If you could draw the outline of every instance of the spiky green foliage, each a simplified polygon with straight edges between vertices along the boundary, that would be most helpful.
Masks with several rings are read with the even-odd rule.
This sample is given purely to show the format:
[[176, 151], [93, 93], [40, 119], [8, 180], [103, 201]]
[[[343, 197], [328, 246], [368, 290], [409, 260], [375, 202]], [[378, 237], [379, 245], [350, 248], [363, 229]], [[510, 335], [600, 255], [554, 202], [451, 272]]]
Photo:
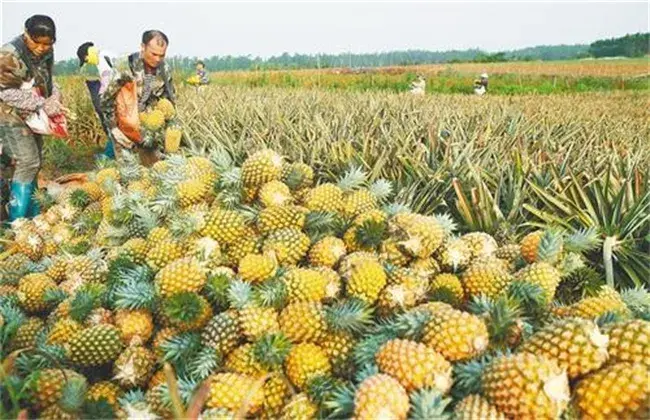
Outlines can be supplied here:
[[131, 310], [142, 309], [152, 310], [156, 304], [156, 296], [155, 287], [152, 282], [144, 281], [139, 281], [137, 277], [131, 277], [116, 287], [113, 292], [114, 300], [114, 305], [116, 309], [127, 309]]
[[554, 262], [558, 260], [562, 251], [564, 242], [561, 232], [555, 229], [547, 229], [544, 233], [539, 243], [537, 255], [538, 261]]
[[71, 194], [69, 200], [70, 204], [75, 208], [82, 209], [88, 206], [92, 201], [92, 200], [88, 193], [82, 189], [75, 189]]
[[36, 341], [36, 345], [34, 349], [22, 352], [16, 359], [16, 368], [17, 372], [25, 376], [43, 369], [50, 368], [56, 368], [61, 366], [67, 361], [67, 355], [65, 347], [54, 345], [47, 345], [45, 342], [45, 334], [42, 334]]
[[489, 298], [484, 296], [474, 297], [468, 306], [468, 310], [484, 319], [487, 327], [491, 345], [493, 348], [504, 349], [509, 347], [509, 339], [513, 330], [517, 327], [517, 323], [522, 322], [522, 312], [518, 301], [514, 299], [506, 297], [501, 297], [495, 300]]
[[600, 288], [605, 284], [605, 279], [604, 274], [598, 271], [591, 266], [584, 266], [574, 271], [562, 279], [556, 290], [555, 296], [557, 300], [567, 305], [578, 301], [586, 296], [595, 295]]
[[381, 203], [385, 202], [392, 195], [393, 191], [393, 186], [391, 182], [385, 179], [380, 178], [370, 185], [369, 190], [377, 200]]
[[262, 306], [273, 307], [279, 310], [286, 306], [288, 295], [286, 284], [281, 278], [285, 270], [278, 270], [283, 272], [274, 278], [266, 281], [256, 286], [253, 291], [253, 297], [254, 301]]
[[304, 231], [310, 238], [313, 243], [325, 236], [334, 234], [337, 222], [339, 218], [337, 214], [321, 211], [316, 211], [306, 214]]
[[624, 290], [621, 292], [621, 296], [626, 305], [633, 313], [635, 317], [646, 319], [650, 316], [650, 294], [647, 289], [642, 286], [640, 286], [633, 288]]
[[438, 391], [434, 389], [428, 389], [424, 388], [414, 392], [410, 396], [410, 404], [411, 406], [408, 417], [411, 420], [444, 420], [451, 419], [452, 415], [445, 411], [451, 402], [451, 398], [446, 398]]
[[6, 345], [7, 345], [18, 329], [25, 321], [26, 317], [24, 313], [16, 303], [7, 299], [3, 299], [0, 303], [0, 314], [5, 322], [0, 328], [0, 356], [5, 356]]
[[435, 214], [434, 216], [436, 219], [442, 226], [447, 235], [450, 235], [458, 229], [458, 226], [450, 214], [446, 213], [442, 214]]
[[101, 294], [93, 290], [79, 290], [71, 302], [69, 314], [71, 318], [78, 322], [83, 323], [93, 310], [94, 309], [100, 306], [101, 300]]
[[113, 408], [106, 399], [103, 397], [96, 401], [90, 401], [86, 400], [83, 405], [82, 410], [82, 418], [92, 420], [101, 420], [114, 418], [116, 417]]
[[80, 410], [83, 404], [88, 387], [87, 381], [84, 377], [71, 378], [63, 384], [62, 394], [57, 404], [64, 410], [68, 412], [76, 412]]
[[82, 240], [82, 241], [70, 243], [65, 243], [61, 245], [61, 252], [69, 254], [73, 256], [77, 256], [87, 254], [91, 250], [92, 246], [91, 242], [87, 240]]
[[375, 355], [384, 344], [392, 339], [396, 338], [395, 334], [386, 333], [384, 334], [377, 334], [366, 336], [357, 342], [353, 349], [352, 355], [355, 365], [360, 370], [365, 366], [375, 366]]
[[484, 356], [465, 362], [457, 363], [453, 365], [453, 375], [454, 381], [451, 393], [456, 400], [459, 401], [469, 395], [480, 393], [482, 388], [481, 380], [482, 374], [485, 369], [494, 359], [494, 355], [482, 355]]
[[222, 357], [216, 349], [207, 346], [200, 349], [188, 364], [187, 370], [190, 376], [198, 380], [202, 380], [214, 373], [221, 367], [223, 361]]
[[239, 279], [235, 279], [229, 284], [227, 295], [230, 306], [234, 308], [241, 309], [245, 307], [250, 304], [253, 296], [253, 290], [251, 285]]
[[194, 354], [200, 350], [201, 346], [200, 334], [193, 332], [185, 332], [172, 337], [161, 344], [161, 348], [164, 354], [164, 360], [176, 363], [181, 363], [186, 360], [191, 360]]
[[282, 333], [275, 333], [273, 334], [266, 334], [256, 341], [253, 346], [253, 354], [255, 358], [265, 369], [274, 370], [281, 368], [292, 347], [292, 344], [288, 338]]
[[217, 274], [215, 275], [210, 275], [208, 278], [204, 289], [206, 296], [211, 303], [215, 304], [218, 308], [224, 309], [228, 307], [228, 291], [232, 278], [227, 274]]
[[203, 302], [196, 293], [190, 292], [182, 292], [171, 297], [165, 300], [163, 304], [164, 312], [173, 322], [186, 322], [190, 323], [195, 321], [202, 314], [203, 308]]
[[399, 202], [393, 202], [395, 203], [390, 203], [382, 207], [382, 211], [390, 217], [394, 216], [401, 213], [408, 213], [413, 212], [408, 204]]
[[623, 321], [624, 319], [619, 313], [613, 312], [608, 311], [600, 316], [596, 319], [596, 324], [601, 328], [609, 324], [611, 324]]
[[307, 382], [306, 391], [310, 399], [320, 407], [324, 401], [330, 400], [340, 382], [329, 376], [321, 375], [322, 376], [317, 376], [311, 379]]
[[352, 418], [354, 415], [355, 403], [354, 405], [355, 393], [355, 387], [348, 383], [342, 383], [336, 385], [334, 389], [328, 394], [322, 405], [330, 411], [330, 418], [335, 419]]
[[359, 167], [352, 167], [346, 171], [341, 179], [339, 180], [338, 185], [343, 191], [351, 191], [360, 187], [366, 182], [367, 174]]
[[[187, 406], [191, 400], [196, 390], [200, 383], [195, 379], [184, 375], [180, 375], [177, 377], [178, 393], [183, 404]], [[171, 407], [172, 402], [169, 390], [168, 385], [169, 384], [165, 383], [157, 387], [162, 394], [162, 401], [166, 406]]]
[[599, 235], [598, 231], [594, 226], [584, 229], [580, 229], [571, 234], [567, 235], [564, 239], [564, 245], [566, 250], [571, 252], [582, 253], [596, 249], [602, 244], [602, 240]]
[[355, 236], [355, 240], [365, 249], [372, 249], [376, 250], [382, 242], [387, 237], [388, 231], [388, 224], [384, 221], [366, 220], [356, 229]]
[[374, 363], [367, 363], [359, 368], [354, 375], [354, 381], [357, 385], [362, 383], [363, 381], [372, 376], [376, 375], [380, 373], [378, 366]]
[[329, 328], [333, 331], [356, 333], [360, 333], [366, 330], [372, 324], [373, 308], [368, 305], [364, 302], [360, 300], [351, 298], [333, 303], [325, 308], [325, 318]]

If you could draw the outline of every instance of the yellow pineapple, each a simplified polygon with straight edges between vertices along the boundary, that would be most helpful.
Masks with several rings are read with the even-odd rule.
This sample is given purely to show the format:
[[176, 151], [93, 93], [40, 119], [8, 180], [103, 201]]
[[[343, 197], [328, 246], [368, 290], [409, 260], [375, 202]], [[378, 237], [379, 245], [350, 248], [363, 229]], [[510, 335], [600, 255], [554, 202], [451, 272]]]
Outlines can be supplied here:
[[650, 322], [645, 320], [637, 319], [614, 323], [603, 328], [603, 333], [609, 337], [609, 342], [607, 348], [609, 356], [609, 363], [627, 362], [631, 363], [642, 364], [650, 369]]
[[72, 363], [84, 367], [89, 367], [100, 366], [110, 362], [114, 361], [121, 352], [123, 347], [120, 336], [119, 330], [114, 326], [106, 324], [100, 324], [95, 326], [83, 329], [75, 334], [69, 342], [69, 358]]
[[78, 322], [69, 318], [62, 318], [55, 322], [48, 333], [47, 339], [47, 343], [51, 345], [62, 345], [66, 343], [79, 331], [84, 327]]
[[19, 281], [17, 294], [19, 303], [23, 309], [30, 313], [35, 313], [43, 311], [49, 308], [50, 304], [45, 299], [45, 295], [48, 290], [53, 290], [57, 288], [56, 283], [46, 275], [41, 273], [33, 273], [25, 276]]
[[455, 305], [460, 305], [465, 301], [464, 290], [462, 284], [457, 275], [446, 273], [436, 275], [431, 282], [429, 290], [434, 300], [442, 300]]
[[545, 326], [530, 337], [519, 347], [519, 351], [544, 356], [549, 360], [553, 361], [561, 368], [567, 370], [569, 378], [573, 379], [598, 369], [608, 360], [608, 336], [601, 333], [595, 323], [580, 319], [567, 319], [554, 322]]
[[344, 243], [341, 239], [331, 236], [327, 236], [315, 243], [311, 248], [309, 252], [309, 261], [314, 266], [333, 268], [337, 265], [340, 260], [346, 253], [346, 248]]
[[385, 374], [376, 374], [364, 380], [356, 391], [354, 402], [355, 407], [354, 412], [355, 418], [362, 419], [388, 419], [405, 420], [410, 409], [409, 398], [407, 392], [397, 380], [390, 376]]
[[473, 394], [466, 397], [457, 404], [454, 410], [454, 419], [461, 420], [490, 419], [488, 420], [506, 420], [506, 417], [502, 413], [497, 410], [497, 408], [480, 395]]
[[180, 128], [176, 127], [167, 127], [165, 131], [164, 138], [164, 148], [166, 153], [176, 153], [179, 149], [182, 137], [182, 132]]
[[537, 231], [527, 234], [520, 242], [520, 252], [525, 261], [530, 264], [537, 261], [538, 250], [541, 240], [544, 235], [544, 231]]
[[256, 360], [253, 351], [253, 344], [247, 343], [238, 347], [229, 353], [225, 362], [225, 367], [228, 372], [231, 372], [249, 376], [254, 378], [258, 378], [269, 372]]
[[282, 277], [287, 290], [287, 295], [289, 302], [316, 302], [321, 301], [327, 297], [327, 291], [328, 281], [322, 273], [314, 269], [298, 268], [292, 268]]
[[273, 277], [277, 270], [277, 261], [273, 255], [259, 254], [248, 254], [243, 258], [239, 262], [238, 274], [243, 280], [251, 282], [262, 282]]
[[234, 211], [219, 209], [215, 209], [206, 218], [205, 223], [200, 232], [202, 236], [208, 236], [216, 240], [221, 244], [231, 245], [245, 234], [245, 221], [242, 215]]
[[488, 348], [489, 340], [487, 328], [483, 320], [472, 314], [451, 308], [446, 310], [441, 307], [433, 313], [431, 318], [425, 327], [422, 342], [440, 353], [449, 361], [467, 360], [483, 353]]
[[281, 413], [282, 414], [280, 418], [284, 419], [307, 420], [313, 420], [317, 418], [318, 406], [311, 401], [305, 393], [299, 393], [292, 396], [284, 408]]
[[113, 367], [113, 372], [114, 378], [123, 388], [130, 388], [145, 385], [148, 381], [153, 372], [155, 364], [155, 357], [152, 351], [145, 347], [141, 346], [131, 346], [121, 353], [115, 361]]
[[309, 210], [336, 213], [342, 210], [343, 198], [343, 191], [336, 185], [329, 183], [324, 183], [310, 190], [309, 191], [304, 199], [303, 203]]
[[174, 105], [171, 101], [165, 98], [162, 98], [156, 103], [155, 108], [163, 113], [165, 120], [169, 120], [169, 119], [173, 118], [176, 113]]
[[311, 343], [301, 343], [293, 346], [285, 362], [285, 367], [288, 378], [298, 389], [305, 389], [309, 380], [319, 376], [329, 374], [331, 370], [331, 366], [326, 354], [322, 348], [315, 344]]
[[203, 202], [208, 191], [208, 186], [200, 180], [194, 179], [188, 179], [180, 182], [176, 184], [175, 189], [180, 205], [184, 208]]
[[327, 327], [324, 316], [323, 307], [320, 303], [312, 302], [297, 302], [287, 305], [282, 311], [279, 318], [280, 330], [293, 342], [316, 342], [322, 337], [325, 332]]
[[311, 187], [314, 181], [314, 172], [312, 168], [305, 164], [300, 162], [295, 162], [290, 164], [286, 164], [283, 168], [282, 177], [282, 181], [288, 185], [293, 191], [302, 190]]
[[584, 298], [570, 306], [568, 312], [570, 316], [578, 317], [593, 320], [609, 312], [624, 317], [630, 316], [630, 311], [618, 292], [609, 286], [602, 286], [598, 293], [594, 296]]
[[184, 255], [186, 250], [182, 244], [172, 240], [163, 241], [152, 246], [147, 253], [146, 260], [147, 265], [155, 271], [159, 271], [166, 267], [169, 264], [179, 259]]
[[306, 214], [304, 208], [298, 206], [286, 205], [274, 206], [270, 206], [260, 211], [257, 225], [261, 234], [267, 234], [274, 231], [285, 228], [292, 228], [301, 229], [304, 227], [306, 219]]
[[381, 346], [375, 357], [378, 366], [381, 372], [388, 374], [397, 379], [408, 393], [425, 387], [434, 388], [444, 394], [451, 388], [452, 380], [452, 366], [443, 356], [423, 344], [408, 340], [396, 339], [389, 341]]
[[509, 285], [512, 280], [512, 276], [508, 271], [505, 262], [492, 257], [487, 259], [478, 259], [469, 266], [463, 273], [461, 278], [467, 298], [483, 295], [493, 298], [497, 296]]
[[191, 292], [198, 293], [203, 287], [207, 280], [207, 275], [196, 259], [192, 258], [182, 258], [169, 264], [156, 274], [155, 281], [157, 290], [161, 297], [168, 297], [181, 292]]
[[381, 259], [394, 265], [404, 267], [408, 266], [411, 261], [412, 261], [412, 257], [402, 250], [398, 243], [395, 239], [389, 238], [381, 242], [380, 249], [380, 259]]
[[230, 410], [236, 412], [243, 410], [245, 415], [253, 415], [261, 410], [264, 402], [263, 381], [250, 376], [232, 373], [222, 373], [211, 376], [210, 391], [206, 406], [209, 408], [221, 408]]
[[86, 396], [86, 400], [93, 402], [96, 402], [103, 399], [115, 410], [119, 407], [118, 400], [124, 392], [117, 384], [109, 381], [100, 381], [89, 387]]
[[59, 400], [63, 395], [63, 391], [66, 383], [72, 380], [85, 380], [83, 376], [73, 370], [57, 368], [48, 368], [37, 372], [35, 376], [34, 391], [35, 406], [42, 410], [57, 404]]
[[247, 306], [238, 311], [239, 319], [239, 323], [242, 334], [250, 340], [255, 340], [266, 334], [274, 333], [280, 330], [278, 314], [274, 308], [270, 307]]
[[310, 241], [309, 237], [296, 228], [285, 228], [270, 233], [263, 242], [263, 251], [266, 253], [272, 252], [276, 255], [279, 265], [292, 265], [297, 263], [306, 255], [310, 245]]
[[578, 382], [575, 387], [573, 399], [582, 418], [602, 420], [609, 419], [642, 419], [647, 418], [650, 408], [650, 369], [646, 365], [621, 362], [610, 365], [590, 374]]
[[462, 236], [461, 239], [467, 245], [470, 250], [472, 259], [492, 257], [495, 253], [497, 251], [498, 245], [495, 239], [489, 234], [482, 232], [471, 232]]
[[558, 269], [545, 262], [536, 262], [525, 267], [518, 271], [515, 275], [516, 280], [540, 286], [545, 293], [546, 302], [550, 304], [555, 295], [555, 292], [561, 280], [561, 275]]
[[262, 150], [250, 155], [244, 162], [241, 167], [242, 173], [242, 180], [245, 186], [254, 187], [259, 187], [268, 182], [280, 179], [282, 175], [283, 163], [282, 157], [273, 151], [269, 150]]
[[167, 227], [161, 226], [157, 226], [152, 229], [149, 232], [146, 239], [148, 243], [152, 245], [157, 244], [164, 241], [172, 240], [173, 238], [171, 233]]
[[[261, 239], [255, 230], [249, 227], [246, 227], [244, 235], [230, 245], [225, 249], [226, 259], [226, 263], [235, 269], [239, 263], [246, 255], [259, 253], [261, 249]], [[275, 255], [271, 252], [267, 252], [266, 255]]]
[[154, 328], [153, 319], [151, 313], [145, 310], [118, 310], [115, 315], [115, 324], [120, 331], [121, 337], [123, 341], [126, 345], [135, 344], [144, 344], [149, 341], [153, 333]]
[[483, 372], [481, 379], [483, 394], [503, 415], [513, 418], [557, 419], [566, 408], [570, 398], [567, 374], [553, 362], [543, 357], [526, 353], [521, 353], [516, 355], [499, 357], [490, 363]]
[[293, 198], [290, 190], [288, 186], [282, 182], [277, 180], [263, 184], [258, 193], [258, 198], [264, 207], [281, 206], [289, 204], [293, 201]]
[[370, 304], [374, 303], [379, 297], [380, 293], [387, 283], [387, 277], [383, 267], [378, 261], [371, 259], [365, 259], [351, 265], [347, 271], [343, 272], [343, 276], [347, 279], [347, 292], [350, 296], [358, 298]]
[[342, 332], [328, 332], [321, 336], [317, 343], [324, 351], [331, 363], [333, 375], [348, 377], [354, 372], [354, 366], [352, 358], [352, 352], [356, 343], [354, 336], [350, 334]]
[[416, 258], [426, 258], [432, 255], [443, 243], [446, 233], [444, 227], [435, 217], [409, 213], [400, 213], [391, 220], [391, 229], [400, 240], [399, 244], [407, 253]]

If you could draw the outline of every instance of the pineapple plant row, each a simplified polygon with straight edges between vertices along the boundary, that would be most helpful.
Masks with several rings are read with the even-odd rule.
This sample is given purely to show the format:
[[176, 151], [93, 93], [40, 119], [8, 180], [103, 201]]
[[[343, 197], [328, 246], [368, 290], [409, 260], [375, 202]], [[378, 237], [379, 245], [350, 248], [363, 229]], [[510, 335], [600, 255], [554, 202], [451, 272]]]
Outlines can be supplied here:
[[[397, 200], [390, 181], [370, 178], [361, 168], [352, 167], [337, 179], [319, 182], [316, 170], [300, 162], [289, 163], [270, 149], [253, 153], [240, 165], [220, 149], [208, 154], [174, 154], [146, 169], [127, 153], [119, 166], [101, 166], [85, 185], [58, 194], [42, 216], [16, 222], [7, 234], [8, 245], [0, 263], [0, 344], [3, 417], [16, 416], [21, 409], [36, 417], [101, 418], [162, 417], [249, 418], [557, 418], [564, 415], [582, 418], [642, 418], [649, 408], [650, 298], [645, 289], [616, 290], [602, 283], [585, 261], [598, 242], [595, 229], [571, 232], [557, 228], [535, 231], [517, 241], [498, 239], [484, 232], [461, 233], [449, 214], [419, 215]], [[567, 301], [564, 297], [576, 278], [596, 278], [584, 297]]]

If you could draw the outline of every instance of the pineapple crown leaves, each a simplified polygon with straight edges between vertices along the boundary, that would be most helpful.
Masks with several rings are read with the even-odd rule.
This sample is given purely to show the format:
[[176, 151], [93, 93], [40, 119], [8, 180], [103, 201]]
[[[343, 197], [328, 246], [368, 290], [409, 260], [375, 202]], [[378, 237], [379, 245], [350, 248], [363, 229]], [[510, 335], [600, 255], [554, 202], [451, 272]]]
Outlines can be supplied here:
[[196, 354], [189, 362], [187, 366], [187, 371], [192, 378], [199, 380], [204, 380], [219, 369], [223, 362], [221, 354], [217, 350], [209, 346], [207, 346], [200, 349]]
[[239, 190], [243, 187], [242, 172], [241, 168], [236, 167], [232, 167], [222, 172], [220, 179], [216, 186], [217, 192], [226, 189], [234, 189]]
[[615, 312], [608, 311], [598, 317], [595, 322], [600, 329], [608, 325], [617, 323], [623, 321], [624, 319], [620, 314]]
[[554, 262], [558, 260], [563, 247], [563, 238], [561, 232], [555, 229], [547, 229], [542, 236], [538, 248], [538, 261], [543, 261]]
[[330, 399], [332, 394], [336, 389], [339, 383], [333, 378], [331, 376], [323, 375], [318, 375], [308, 380], [306, 387], [306, 392], [310, 399], [320, 406], [325, 401]]
[[0, 328], [0, 344], [6, 343], [14, 334], [19, 327], [26, 321], [26, 317], [23, 311], [19, 308], [17, 304], [7, 299], [2, 299], [0, 302], [0, 314], [4, 320], [4, 324]]
[[199, 214], [195, 214], [186, 212], [179, 212], [168, 218], [169, 232], [176, 238], [183, 240], [200, 230], [204, 222], [203, 218]]
[[432, 301], [436, 301], [446, 303], [456, 307], [460, 306], [462, 303], [459, 299], [457, 295], [448, 287], [442, 286], [444, 287], [439, 287], [432, 291], [427, 294], [428, 300]]
[[399, 338], [410, 339], [416, 341], [420, 341], [426, 325], [432, 317], [431, 311], [424, 309], [415, 309], [399, 314], [381, 322], [373, 328], [373, 333], [387, 335], [393, 338]]
[[360, 188], [366, 181], [367, 177], [367, 173], [363, 171], [360, 167], [352, 167], [347, 170], [343, 176], [339, 181], [337, 185], [345, 192], [351, 191]]
[[185, 332], [169, 338], [160, 345], [163, 352], [163, 359], [166, 361], [170, 361], [174, 363], [180, 363], [186, 360], [191, 360], [194, 354], [200, 350], [201, 346], [201, 339], [199, 334], [194, 332]]
[[173, 213], [178, 207], [178, 197], [173, 189], [164, 189], [163, 191], [156, 195], [156, 197], [150, 201], [149, 205], [153, 213], [162, 218], [169, 214]]
[[373, 312], [373, 308], [362, 301], [357, 299], [349, 299], [333, 303], [325, 308], [325, 318], [330, 329], [337, 332], [360, 333], [368, 329], [372, 322]]
[[447, 420], [452, 418], [451, 414], [447, 412], [447, 408], [451, 402], [451, 398], [445, 398], [438, 390], [432, 389], [424, 388], [415, 392], [410, 395], [410, 410], [408, 418], [411, 420], [430, 420], [434, 419], [439, 420]]
[[68, 293], [61, 289], [57, 287], [58, 288], [51, 288], [46, 290], [42, 300], [52, 307], [55, 306], [64, 300], [68, 297]]
[[71, 302], [69, 314], [73, 320], [83, 323], [93, 310], [99, 306], [100, 302], [100, 296], [90, 290], [79, 290]]
[[165, 300], [163, 306], [165, 315], [170, 318], [174, 322], [186, 322], [191, 323], [198, 319], [201, 315], [203, 311], [205, 302], [195, 293], [191, 292], [181, 292]]
[[621, 297], [626, 305], [637, 318], [647, 319], [650, 312], [650, 293], [642, 285], [637, 287], [621, 291]]
[[253, 346], [252, 351], [255, 358], [264, 368], [272, 370], [282, 369], [281, 368], [286, 358], [291, 350], [292, 344], [288, 338], [283, 333], [276, 333], [274, 334], [267, 334], [258, 339]]
[[360, 369], [355, 373], [354, 380], [357, 384], [360, 384], [368, 378], [381, 373], [378, 367], [373, 361], [372, 363], [368, 363], [360, 367]]
[[491, 343], [499, 348], [506, 348], [509, 335], [512, 330], [521, 318], [521, 311], [517, 301], [514, 299], [504, 297], [494, 300], [481, 296], [475, 298], [469, 305], [470, 311], [485, 319]]
[[585, 267], [585, 262], [582, 256], [575, 252], [568, 252], [564, 257], [561, 262], [561, 266], [560, 271], [563, 278], [575, 271]]
[[445, 213], [443, 214], [434, 214], [433, 218], [434, 217], [442, 227], [447, 236], [453, 234], [458, 228], [458, 226], [449, 213]]
[[386, 221], [365, 220], [363, 224], [356, 229], [355, 236], [356, 241], [364, 247], [364, 248], [377, 249], [382, 242], [388, 235], [388, 225]]
[[507, 296], [520, 307], [525, 309], [529, 314], [539, 310], [544, 307], [545, 307], [547, 299], [546, 292], [540, 285], [521, 281], [514, 281], [508, 285]]
[[361, 368], [368, 365], [375, 365], [375, 355], [385, 343], [393, 339], [397, 338], [396, 334], [392, 334], [387, 332], [388, 333], [369, 335], [357, 342], [352, 351], [352, 357], [355, 364], [358, 368]]
[[261, 306], [268, 307], [272, 307], [277, 309], [281, 309], [286, 305], [288, 294], [286, 283], [281, 279], [282, 273], [274, 278], [266, 281], [256, 286], [253, 291], [253, 301]]
[[123, 407], [127, 405], [131, 405], [139, 403], [143, 403], [147, 400], [143, 390], [139, 389], [133, 389], [127, 391], [121, 396], [118, 399], [118, 404]]
[[83, 405], [82, 410], [82, 418], [92, 420], [100, 420], [104, 419], [115, 418], [115, 413], [113, 408], [109, 402], [104, 396], [95, 401], [86, 400]]
[[383, 206], [382, 211], [390, 217], [394, 216], [401, 213], [409, 213], [412, 211], [408, 203], [404, 203], [394, 202]]
[[68, 412], [76, 412], [80, 410], [83, 405], [88, 387], [87, 380], [83, 377], [74, 377], [76, 378], [71, 378], [64, 383], [62, 390], [62, 394], [57, 404], [64, 410]]
[[231, 155], [223, 147], [217, 146], [209, 153], [208, 157], [210, 161], [214, 164], [217, 170], [220, 174], [230, 169], [234, 166], [234, 161]]
[[231, 307], [238, 309], [242, 309], [251, 304], [252, 303], [253, 291], [252, 286], [248, 283], [240, 279], [234, 279], [229, 285], [227, 293], [228, 301]]
[[386, 179], [380, 178], [370, 185], [369, 190], [372, 195], [381, 203], [385, 202], [394, 192], [392, 183]]
[[290, 188], [291, 191], [295, 191], [298, 187], [302, 185], [304, 180], [304, 175], [297, 167], [292, 167], [282, 181]]
[[[178, 389], [178, 394], [185, 405], [189, 404], [196, 390], [201, 383], [195, 379], [185, 375], [180, 375], [176, 378]], [[168, 383], [164, 383], [156, 387], [162, 394], [162, 401], [165, 406], [171, 407], [172, 403]]]
[[123, 151], [122, 158], [118, 167], [118, 170], [120, 174], [120, 179], [126, 182], [139, 179], [142, 175], [142, 168], [139, 163], [139, 158], [133, 153], [127, 151]]
[[71, 194], [69, 200], [70, 204], [74, 207], [78, 209], [83, 209], [89, 205], [92, 201], [90, 195], [84, 190], [80, 188], [76, 188]]
[[326, 235], [332, 232], [334, 226], [337, 221], [338, 216], [336, 213], [321, 211], [314, 211], [307, 214], [305, 220], [305, 231], [310, 237], [318, 234], [322, 235]]
[[594, 226], [589, 228], [579, 230], [569, 235], [564, 238], [564, 244], [566, 249], [571, 252], [582, 253], [593, 250], [600, 246], [602, 242], [597, 229]]
[[208, 277], [204, 290], [209, 301], [214, 304], [223, 309], [228, 308], [228, 293], [230, 284], [233, 279], [229, 274], [223, 273], [216, 273], [218, 274], [213, 274]]
[[257, 222], [260, 211], [260, 209], [249, 205], [238, 204], [234, 206], [234, 207], [239, 214], [243, 217], [246, 223], [252, 224]]
[[329, 418], [338, 419], [353, 418], [354, 416], [355, 402], [354, 404], [355, 396], [355, 387], [349, 383], [340, 383], [335, 385], [334, 389], [326, 395], [322, 404], [330, 413]]
[[482, 389], [482, 374], [486, 367], [494, 360], [494, 356], [490, 355], [484, 355], [480, 357], [466, 362], [457, 363], [453, 365], [453, 375], [454, 381], [451, 392], [452, 396], [459, 401], [471, 394], [479, 394]]
[[35, 348], [29, 351], [21, 353], [16, 360], [16, 364], [17, 372], [23, 375], [29, 375], [47, 368], [57, 368], [65, 364], [67, 357], [67, 351], [63, 346], [46, 344], [46, 335], [44, 330], [43, 333], [37, 340]]

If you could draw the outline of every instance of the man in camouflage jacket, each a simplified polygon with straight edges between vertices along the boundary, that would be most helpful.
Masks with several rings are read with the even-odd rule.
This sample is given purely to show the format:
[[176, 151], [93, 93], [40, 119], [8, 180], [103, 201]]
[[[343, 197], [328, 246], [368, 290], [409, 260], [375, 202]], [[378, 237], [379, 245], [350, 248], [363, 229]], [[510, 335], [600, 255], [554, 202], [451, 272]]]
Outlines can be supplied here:
[[115, 104], [118, 92], [127, 81], [135, 81], [137, 90], [138, 104], [138, 112], [144, 112], [154, 107], [160, 99], [165, 98], [175, 104], [175, 90], [173, 85], [171, 68], [164, 59], [169, 41], [165, 34], [156, 30], [151, 30], [143, 33], [140, 52], [129, 55], [126, 63], [118, 64], [117, 71], [101, 96], [101, 110], [115, 146], [116, 156], [119, 160], [122, 148], [132, 149], [137, 146], [143, 165], [149, 166], [159, 159], [160, 153], [158, 147], [147, 145], [135, 145], [117, 127]]

